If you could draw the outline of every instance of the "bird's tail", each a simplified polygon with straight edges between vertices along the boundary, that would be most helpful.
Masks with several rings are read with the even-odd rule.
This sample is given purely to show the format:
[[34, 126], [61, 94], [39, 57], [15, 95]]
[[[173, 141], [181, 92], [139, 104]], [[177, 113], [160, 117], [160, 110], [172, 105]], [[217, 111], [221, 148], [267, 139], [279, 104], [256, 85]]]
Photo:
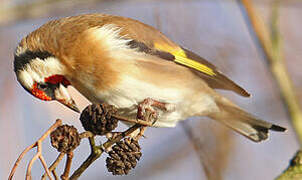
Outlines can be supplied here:
[[219, 97], [219, 98], [216, 102], [220, 110], [220, 111], [210, 115], [208, 116], [213, 119], [217, 120], [230, 128], [243, 135], [251, 140], [255, 142], [259, 142], [268, 138], [268, 136], [269, 130], [283, 132], [287, 129], [280, 126], [272, 124], [256, 118], [252, 115], [244, 111], [235, 105], [225, 98]]

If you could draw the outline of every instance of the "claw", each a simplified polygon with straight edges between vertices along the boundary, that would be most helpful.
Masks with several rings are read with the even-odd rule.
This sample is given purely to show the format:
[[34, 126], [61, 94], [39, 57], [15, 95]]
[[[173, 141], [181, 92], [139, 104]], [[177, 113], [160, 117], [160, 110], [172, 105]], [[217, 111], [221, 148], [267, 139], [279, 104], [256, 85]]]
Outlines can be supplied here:
[[[175, 108], [176, 107], [172, 104], [171, 104], [160, 102], [150, 98], [146, 98], [148, 99], [145, 99], [138, 105], [137, 118], [138, 119], [150, 122], [152, 122], [152, 125], [154, 125], [157, 121], [159, 117], [159, 115], [158, 110], [167, 111], [169, 112], [174, 110]], [[139, 139], [140, 137], [144, 137], [144, 132], [146, 129], [146, 127], [141, 127], [140, 130], [139, 134], [136, 137], [136, 139]]]

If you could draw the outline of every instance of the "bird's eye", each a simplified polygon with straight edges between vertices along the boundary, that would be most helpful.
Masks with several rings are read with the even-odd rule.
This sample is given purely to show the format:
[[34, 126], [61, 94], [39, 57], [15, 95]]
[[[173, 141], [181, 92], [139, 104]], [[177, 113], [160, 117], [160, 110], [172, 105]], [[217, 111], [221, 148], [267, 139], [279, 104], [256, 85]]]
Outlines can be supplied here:
[[41, 90], [46, 90], [47, 89], [47, 85], [45, 84], [38, 84], [38, 88]]

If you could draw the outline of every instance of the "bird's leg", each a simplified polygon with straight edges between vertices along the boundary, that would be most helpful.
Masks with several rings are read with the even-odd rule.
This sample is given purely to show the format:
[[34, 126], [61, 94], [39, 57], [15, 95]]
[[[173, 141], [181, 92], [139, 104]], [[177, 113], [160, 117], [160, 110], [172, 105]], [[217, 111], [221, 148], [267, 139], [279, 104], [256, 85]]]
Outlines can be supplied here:
[[143, 127], [140, 127], [139, 131], [135, 137], [132, 137], [136, 140], [137, 140], [141, 138], [141, 137], [145, 137], [144, 134], [145, 130], [146, 132], [147, 127], [145, 126], [141, 126]]

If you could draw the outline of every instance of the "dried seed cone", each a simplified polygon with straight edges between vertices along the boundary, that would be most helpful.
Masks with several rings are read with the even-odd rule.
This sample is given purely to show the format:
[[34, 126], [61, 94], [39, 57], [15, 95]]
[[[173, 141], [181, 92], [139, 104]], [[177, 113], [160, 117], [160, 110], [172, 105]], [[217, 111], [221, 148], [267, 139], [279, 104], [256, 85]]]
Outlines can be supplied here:
[[140, 151], [141, 149], [139, 145], [138, 141], [128, 138], [127, 138], [123, 141], [121, 141], [117, 143], [113, 146], [111, 152], [110, 150], [109, 155], [111, 157], [107, 157], [106, 161], [106, 165], [109, 172], [112, 172], [113, 175], [123, 175], [128, 174], [130, 170], [136, 167], [137, 162], [140, 158], [142, 154]]
[[77, 130], [74, 126], [65, 125], [61, 125], [63, 126], [60, 126], [50, 134], [51, 143], [54, 148], [55, 148], [60, 152], [68, 153], [68, 152], [72, 151], [79, 145], [81, 140], [79, 134]]
[[86, 107], [81, 114], [80, 121], [81, 119], [82, 125], [86, 131], [89, 131], [97, 135], [104, 135], [109, 132], [110, 132], [116, 128], [118, 124], [118, 120], [116, 118], [112, 117], [112, 115], [117, 113], [117, 109], [114, 106], [103, 103], [104, 104], [93, 104]]

